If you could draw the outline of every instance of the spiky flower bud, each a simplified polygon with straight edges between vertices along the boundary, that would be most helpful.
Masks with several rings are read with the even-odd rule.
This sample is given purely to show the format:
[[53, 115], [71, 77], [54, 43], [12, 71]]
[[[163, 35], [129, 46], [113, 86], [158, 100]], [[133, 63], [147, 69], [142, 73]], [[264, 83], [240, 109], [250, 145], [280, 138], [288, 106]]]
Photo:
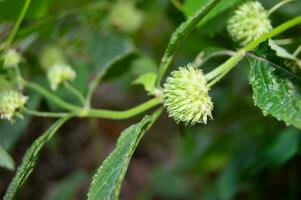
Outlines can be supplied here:
[[48, 79], [52, 90], [56, 90], [64, 81], [72, 81], [75, 79], [76, 75], [75, 71], [69, 66], [65, 64], [56, 64], [54, 65], [48, 69], [47, 74]]
[[21, 93], [17, 91], [13, 90], [7, 90], [9, 91], [4, 91], [0, 92], [0, 117], [1, 119], [5, 119], [11, 121], [12, 121], [19, 109], [23, 107], [28, 99], [29, 98], [25, 96]]
[[208, 93], [209, 89], [206, 79], [202, 71], [194, 68], [190, 64], [186, 67], [180, 67], [178, 71], [173, 71], [170, 77], [168, 77], [164, 86], [163, 94], [164, 102], [164, 106], [166, 107], [170, 117], [174, 118], [175, 122], [183, 122], [187, 125], [189, 124], [193, 125], [197, 123], [202, 123], [207, 124], [208, 118], [212, 118], [212, 114], [213, 104], [210, 97]]
[[3, 64], [5, 68], [12, 68], [17, 67], [21, 60], [21, 55], [14, 49], [10, 49], [4, 54], [3, 58], [4, 56], [4, 62]]
[[227, 29], [230, 35], [235, 42], [239, 42], [242, 46], [246, 45], [252, 41], [257, 39], [272, 29], [271, 21], [269, 19], [269, 12], [262, 6], [260, 2], [255, 1], [251, 1], [243, 4], [236, 10], [234, 15], [229, 20], [227, 25]]
[[133, 3], [126, 1], [118, 1], [112, 8], [110, 15], [110, 19], [111, 23], [123, 32], [132, 33], [138, 30], [141, 26], [143, 22], [143, 16], [142, 12], [137, 9]]

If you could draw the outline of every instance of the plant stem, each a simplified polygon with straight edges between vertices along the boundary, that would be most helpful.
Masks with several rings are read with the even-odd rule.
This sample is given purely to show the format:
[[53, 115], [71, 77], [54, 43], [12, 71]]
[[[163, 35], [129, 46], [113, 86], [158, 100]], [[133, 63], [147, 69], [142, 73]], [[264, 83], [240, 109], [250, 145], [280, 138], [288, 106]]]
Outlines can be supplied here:
[[22, 110], [27, 114], [35, 116], [43, 117], [47, 117], [58, 118], [65, 117], [69, 115], [69, 113], [59, 113], [47, 112], [43, 112], [27, 109], [29, 108], [23, 108]]
[[270, 9], [268, 13], [270, 15], [275, 11], [279, 9], [281, 7], [288, 3], [295, 1], [293, 0], [284, 0], [280, 2]]
[[292, 19], [280, 25], [268, 33], [264, 34], [264, 35], [250, 43], [245, 47], [238, 51], [235, 55], [230, 58], [225, 62], [224, 63], [205, 75], [208, 81], [214, 80], [213, 81], [210, 85], [212, 86], [222, 78], [243, 59], [246, 52], [250, 51], [256, 47], [261, 43], [275, 36], [276, 36], [290, 28], [291, 28], [301, 23], [301, 16]]
[[65, 101], [58, 97], [54, 94], [37, 84], [35, 83], [24, 81], [25, 86], [29, 88], [34, 90], [47, 98], [62, 108], [63, 108], [70, 111], [75, 112], [81, 110], [81, 107], [78, 107]]
[[170, 0], [171, 2], [174, 6], [175, 7], [180, 11], [183, 11], [184, 10], [184, 6], [177, 0]]
[[10, 46], [14, 39], [17, 33], [24, 18], [30, 5], [31, 1], [32, 0], [26, 0], [24, 4], [20, 14], [14, 26], [14, 27], [9, 36], [7, 39], [6, 43], [6, 47]]
[[293, 56], [296, 57], [300, 54], [301, 50], [301, 45], [294, 51]]
[[79, 90], [72, 85], [67, 81], [66, 80], [63, 84], [65, 88], [69, 91], [75, 96], [77, 97], [80, 102], [84, 105], [85, 103], [85, 99]]
[[76, 116], [81, 117], [94, 117], [98, 118], [115, 119], [126, 119], [132, 117], [133, 117], [146, 111], [153, 107], [158, 105], [161, 104], [161, 99], [157, 98], [155, 98], [148, 101], [130, 109], [122, 111], [116, 111], [97, 109], [91, 109], [83, 110]]

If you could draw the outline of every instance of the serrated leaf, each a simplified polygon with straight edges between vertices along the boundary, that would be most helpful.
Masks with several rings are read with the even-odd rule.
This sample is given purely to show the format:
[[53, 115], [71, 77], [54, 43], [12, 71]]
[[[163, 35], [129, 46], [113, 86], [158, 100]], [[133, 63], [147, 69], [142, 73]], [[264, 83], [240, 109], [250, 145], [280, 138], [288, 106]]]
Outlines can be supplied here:
[[21, 164], [18, 168], [15, 175], [10, 184], [8, 188], [4, 197], [4, 200], [12, 200], [17, 199], [19, 193], [23, 187], [25, 183], [33, 171], [40, 152], [40, 151], [47, 141], [49, 141], [58, 130], [70, 117], [70, 116], [60, 119], [53, 124], [45, 133], [35, 140], [31, 146], [26, 152], [23, 158], [23, 160]]
[[264, 59], [259, 59], [252, 57], [250, 60], [251, 69], [250, 76], [250, 83], [252, 87], [253, 91], [253, 98], [256, 105], [262, 109], [265, 116], [269, 114], [275, 117], [276, 119], [284, 121], [288, 125], [292, 125], [298, 128], [301, 128], [301, 103], [300, 82], [297, 82], [288, 72], [281, 69], [277, 68], [271, 63], [272, 61], [264, 60], [273, 57], [275, 62], [277, 60], [277, 64], [282, 63], [280, 58], [275, 58], [272, 51], [266, 44], [263, 44], [261, 48], [258, 51], [258, 55]]
[[10, 170], [14, 170], [15, 165], [14, 162], [12, 158], [7, 151], [3, 148], [1, 144], [0, 145], [0, 167], [6, 168], [6, 169]]
[[131, 126], [122, 132], [119, 138], [115, 149], [105, 160], [100, 167], [95, 175], [91, 184], [90, 189], [88, 195], [88, 200], [117, 200], [120, 192], [121, 185], [123, 180], [131, 158], [139, 142], [145, 133], [157, 119], [161, 113], [162, 110], [160, 109], [150, 116], [146, 116], [143, 120], [138, 123]]
[[134, 82], [134, 84], [139, 84], [143, 85], [145, 90], [148, 92], [152, 92], [155, 86], [157, 75], [155, 73], [149, 72], [151, 73], [147, 73], [143, 74], [137, 78]]

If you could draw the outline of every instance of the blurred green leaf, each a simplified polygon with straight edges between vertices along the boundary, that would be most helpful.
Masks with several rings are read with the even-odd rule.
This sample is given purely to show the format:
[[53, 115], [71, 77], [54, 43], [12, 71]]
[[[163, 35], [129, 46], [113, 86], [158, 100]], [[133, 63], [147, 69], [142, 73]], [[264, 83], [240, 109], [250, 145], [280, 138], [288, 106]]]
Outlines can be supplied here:
[[267, 146], [264, 154], [267, 161], [270, 162], [270, 165], [278, 165], [278, 166], [285, 163], [286, 162], [298, 153], [298, 147], [300, 139], [300, 131], [297, 130], [293, 128], [288, 128], [283, 131], [272, 141], [270, 145]]
[[104, 161], [93, 178], [89, 191], [88, 196], [88, 200], [95, 200], [104, 199], [117, 200], [119, 196], [121, 185], [128, 167], [131, 158], [134, 152], [145, 132], [149, 129], [159, 116], [163, 110], [160, 109], [150, 116], [147, 116], [140, 122], [131, 126], [122, 132], [117, 142], [116, 148], [114, 150]]
[[69, 115], [68, 117], [66, 117], [56, 121], [47, 131], [33, 142], [33, 143], [26, 152], [23, 158], [23, 160], [21, 164], [18, 168], [15, 175], [10, 184], [3, 199], [6, 200], [12, 200], [17, 199], [20, 192], [29, 177], [33, 171], [40, 152], [45, 143], [50, 140], [53, 136], [58, 130], [70, 117]]
[[144, 86], [145, 91], [150, 92], [154, 89], [156, 81], [157, 75], [154, 73], [146, 73], [144, 74], [143, 74], [137, 78], [134, 82], [134, 84], [140, 84]]
[[77, 171], [68, 176], [62, 180], [58, 181], [60, 182], [55, 183], [54, 188], [53, 187], [49, 194], [49, 195], [46, 196], [45, 200], [70, 200], [74, 199], [77, 191], [82, 184], [87, 180], [88, 176], [87, 174], [81, 171]]
[[265, 116], [269, 114], [275, 117], [276, 119], [284, 121], [288, 125], [293, 125], [296, 127], [301, 128], [301, 104], [300, 83], [293, 79], [291, 75], [281, 69], [275, 67], [272, 63], [276, 61], [276, 66], [282, 63], [280, 59], [276, 57], [271, 61], [262, 60], [267, 59], [273, 56], [271, 50], [267, 45], [268, 44], [263, 44], [257, 52], [260, 57], [264, 58], [262, 59], [258, 59], [253, 57], [250, 60], [251, 69], [250, 76], [250, 83], [253, 89], [253, 97], [255, 104], [261, 108]]
[[[214, 8], [203, 18], [199, 24], [200, 25], [204, 24], [217, 16], [227, 10], [244, 1], [242, 0], [233, 0], [229, 1], [222, 1]], [[209, 0], [186, 0], [184, 6], [184, 12], [187, 17], [195, 13], [198, 9], [206, 4]]]
[[3, 167], [9, 170], [14, 170], [15, 166], [14, 161], [7, 151], [3, 148], [1, 144], [0, 145], [0, 167]]

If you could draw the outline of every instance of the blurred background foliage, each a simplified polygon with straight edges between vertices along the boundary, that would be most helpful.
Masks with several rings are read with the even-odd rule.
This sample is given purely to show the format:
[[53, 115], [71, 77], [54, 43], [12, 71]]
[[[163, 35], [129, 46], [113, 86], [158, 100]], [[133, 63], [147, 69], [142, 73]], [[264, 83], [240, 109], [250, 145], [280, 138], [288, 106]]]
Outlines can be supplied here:
[[[121, 199], [129, 200], [206, 199], [301, 199], [301, 182], [300, 131], [270, 117], [264, 117], [261, 111], [253, 103], [251, 90], [247, 80], [249, 68], [247, 61], [243, 62], [211, 91], [214, 104], [214, 120], [207, 125], [191, 127], [178, 126], [164, 114], [143, 140], [135, 154], [126, 177], [121, 194]], [[156, 72], [159, 62], [173, 30], [199, 7], [204, 0], [192, 0], [180, 1], [178, 8], [170, 0], [130, 0], [126, 1], [96, 0], [32, 0], [31, 6], [15, 42], [15, 48], [23, 54], [22, 71], [26, 78], [37, 82], [49, 89], [46, 79], [45, 71], [51, 56], [59, 55], [77, 71], [77, 78], [72, 84], [85, 94], [90, 79], [114, 60], [119, 60], [106, 74], [104, 83], [98, 88], [93, 101], [94, 106], [113, 109], [126, 109], [148, 98], [142, 87], [132, 83], [140, 75], [147, 72]], [[117, 137], [121, 131], [139, 118], [129, 120], [115, 121], [97, 119], [83, 120], [74, 120], [68, 123], [43, 151], [37, 169], [24, 189], [21, 199], [40, 200], [60, 200], [85, 199], [91, 176], [99, 164], [113, 148]], [[211, 11], [219, 14], [215, 17], [207, 16], [178, 51], [173, 64], [173, 69], [222, 49], [235, 49], [239, 48], [231, 40], [225, 29], [226, 21], [233, 11], [244, 0], [225, 1], [224, 6]], [[19, 164], [26, 149], [36, 137], [51, 124], [52, 120], [25, 116], [24, 120], [19, 120], [13, 125], [0, 121], [0, 147], [10, 152], [13, 159]], [[0, 38], [2, 42], [9, 33], [22, 7], [24, 0], [1, 0], [0, 5]], [[301, 1], [295, 1], [276, 12], [271, 18], [275, 26], [301, 13]], [[27, 91], [30, 97], [29, 108], [51, 111], [59, 110], [53, 103]], [[14, 172], [0, 168], [0, 196], [3, 195]], [[278, 39], [292, 38], [301, 34], [300, 27], [287, 32]], [[203, 70], [208, 71], [223, 61], [223, 56], [210, 61]], [[79, 103], [63, 89], [56, 92], [60, 97], [75, 103]], [[0, 88], [10, 87], [9, 82], [3, 78], [4, 70], [0, 69]], [[269, 8], [276, 4], [278, 0], [263, 0], [262, 3]], [[286, 49], [294, 48], [300, 44], [300, 38], [289, 44]]]

